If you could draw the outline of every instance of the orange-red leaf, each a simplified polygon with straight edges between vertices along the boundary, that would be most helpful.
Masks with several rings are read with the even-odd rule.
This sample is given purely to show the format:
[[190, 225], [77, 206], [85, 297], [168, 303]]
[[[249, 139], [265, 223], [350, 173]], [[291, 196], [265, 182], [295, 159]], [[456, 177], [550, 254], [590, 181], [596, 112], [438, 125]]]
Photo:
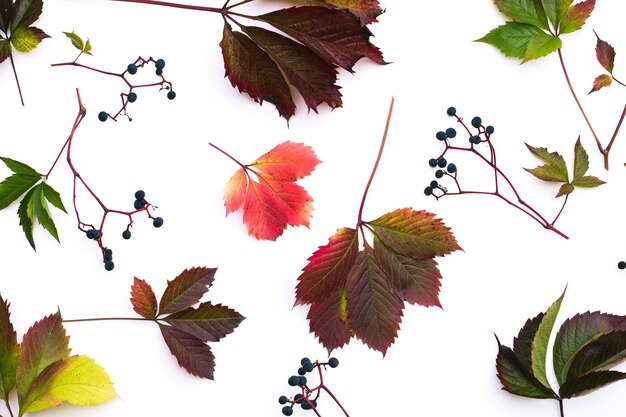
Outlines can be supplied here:
[[158, 309], [156, 297], [150, 285], [144, 280], [135, 277], [133, 285], [131, 287], [131, 301], [133, 308], [138, 314], [147, 319], [154, 319], [157, 315], [157, 311]]
[[590, 94], [599, 90], [605, 87], [607, 87], [611, 85], [612, 81], [613, 80], [611, 76], [607, 74], [602, 74], [595, 79], [593, 83], [593, 87], [592, 88], [588, 94]]
[[235, 174], [227, 181], [224, 192], [224, 204], [226, 208], [226, 216], [232, 212], [239, 210], [244, 203], [248, 180], [244, 169], [240, 169], [235, 172]]
[[289, 218], [289, 214], [284, 204], [266, 183], [259, 183], [255, 181], [250, 181], [247, 187], [245, 197], [245, 202], [243, 208], [243, 221], [247, 228], [248, 234], [260, 240], [275, 240], [280, 236], [286, 228]]
[[264, 154], [249, 165], [262, 172], [264, 176], [279, 180], [295, 181], [310, 175], [317, 165], [321, 162], [311, 147], [302, 143], [295, 143], [290, 141], [286, 141], [276, 146], [271, 150]]
[[596, 32], [597, 41], [596, 46], [596, 56], [598, 61], [608, 72], [612, 74], [614, 66], [614, 62], [616, 53], [613, 47], [607, 42], [599, 38]]
[[309, 319], [310, 329], [318, 338], [320, 343], [330, 352], [335, 349], [340, 348], [349, 342], [352, 334], [348, 327], [346, 320], [346, 295], [345, 286], [338, 290], [311, 304], [307, 317]]

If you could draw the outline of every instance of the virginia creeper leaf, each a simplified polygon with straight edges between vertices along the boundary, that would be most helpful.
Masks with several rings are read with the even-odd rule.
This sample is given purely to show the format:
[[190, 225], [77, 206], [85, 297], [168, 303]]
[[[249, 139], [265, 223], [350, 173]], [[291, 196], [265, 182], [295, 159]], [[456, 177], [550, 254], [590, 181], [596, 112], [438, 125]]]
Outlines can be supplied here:
[[611, 75], [606, 74], [602, 74], [595, 79], [593, 83], [592, 89], [590, 90], [588, 94], [590, 94], [599, 90], [605, 87], [607, 87], [611, 85], [613, 79]]
[[10, 319], [9, 303], [0, 296], [0, 400], [8, 400], [9, 394], [15, 386], [16, 380], [16, 371], [18, 358], [19, 348], [17, 340], [17, 336]]
[[0, 39], [0, 63], [1, 63], [10, 57], [12, 50], [10, 42], [5, 40]]
[[274, 32], [255, 26], [241, 26], [242, 31], [248, 35], [251, 39], [267, 53], [280, 69], [286, 79], [302, 96], [308, 108], [317, 112], [317, 106], [325, 102], [332, 108], [341, 107], [342, 103], [339, 88], [336, 84], [337, 72], [333, 66], [327, 63], [305, 46]]
[[545, 13], [549, 20], [552, 24], [553, 28], [558, 28], [561, 20], [563, 16], [566, 12], [573, 2], [573, 0], [541, 0]]
[[190, 269], [186, 269], [173, 280], [169, 282], [161, 298], [159, 305], [159, 314], [170, 314], [190, 307], [199, 302], [200, 298], [206, 293], [213, 282], [216, 268], [195, 267]]
[[605, 370], [620, 363], [626, 359], [626, 330], [615, 330], [598, 336], [578, 350], [571, 362], [566, 378], [566, 382], [572, 379], [577, 378], [587, 373], [600, 370]]
[[582, 27], [593, 10], [595, 6], [595, 0], [585, 0], [569, 8], [562, 18], [560, 26], [560, 33], [564, 34], [574, 32], [578, 30]]
[[380, 6], [378, 0], [297, 0], [301, 3], [309, 5], [320, 6], [345, 10], [358, 17], [363, 25], [366, 25], [377, 21], [377, 18], [383, 11]]
[[23, 231], [33, 250], [36, 250], [33, 234], [34, 223], [34, 200], [33, 202], [34, 189], [31, 189], [25, 194], [20, 203], [18, 209], [18, 215]]
[[266, 178], [270, 177], [276, 180], [295, 181], [311, 174], [320, 161], [311, 147], [303, 144], [286, 141], [276, 146], [271, 150], [261, 156], [248, 166], [253, 167], [262, 172]]
[[589, 168], [589, 164], [588, 155], [582, 145], [579, 137], [575, 145], [574, 152], [574, 170], [573, 175], [574, 181], [584, 176]]
[[508, 22], [490, 31], [476, 42], [484, 42], [496, 47], [506, 56], [517, 58], [527, 61], [526, 57], [529, 45], [536, 36], [541, 37], [550, 36], [537, 27], [530, 24], [513, 22]]
[[353, 335], [347, 322], [347, 306], [346, 289], [344, 285], [334, 292], [322, 297], [317, 301], [312, 302], [307, 317], [310, 323], [310, 329], [318, 338], [321, 344], [330, 352], [335, 349], [340, 348], [347, 344]]
[[590, 342], [594, 340], [601, 335], [625, 327], [626, 319], [625, 317], [597, 312], [587, 312], [582, 314], [578, 314], [566, 320], [561, 326], [556, 336], [553, 351], [553, 364], [558, 383], [563, 386], [568, 374], [571, 363], [577, 353]]
[[547, 30], [549, 28], [547, 18], [541, 0], [494, 0], [494, 3], [500, 12], [509, 19], [515, 22], [525, 23], [542, 28]]
[[534, 147], [527, 144], [526, 145], [530, 152], [547, 164], [533, 169], [524, 168], [525, 170], [542, 180], [552, 182], [569, 182], [569, 177], [565, 161], [562, 156], [555, 152], [548, 152], [546, 148]]
[[551, 53], [561, 48], [562, 42], [560, 38], [541, 32], [541, 34], [537, 34], [532, 37], [529, 42], [522, 63], [549, 55]]
[[91, 45], [88, 38], [86, 42], [83, 41], [81, 37], [72, 31], [73, 32], [63, 32], [70, 40], [72, 44], [73, 45], [82, 52], [91, 55]]
[[555, 197], [557, 198], [563, 196], [571, 194], [575, 189], [574, 185], [573, 184], [565, 183], [560, 187]]
[[561, 304], [565, 294], [565, 289], [562, 294], [548, 309], [538, 326], [531, 348], [531, 355], [532, 373], [546, 388], [550, 388], [546, 375], [546, 361], [548, 344], [554, 323], [558, 314]]
[[135, 277], [133, 285], [131, 287], [131, 301], [134, 311], [146, 319], [153, 319], [157, 317], [158, 309], [156, 297], [150, 285], [144, 280]]
[[596, 49], [596, 56], [598, 61], [602, 66], [605, 69], [611, 74], [612, 74], [614, 66], [614, 62], [616, 54], [615, 49], [607, 42], [599, 38], [599, 36], [594, 32], [597, 38]]
[[442, 308], [438, 296], [439, 294], [441, 274], [437, 267], [437, 263], [432, 259], [419, 260], [396, 253], [386, 247], [378, 241], [374, 241], [374, 248], [375, 255], [380, 266], [384, 271], [394, 292], [404, 301], [425, 306], [436, 306]]
[[16, 200], [38, 182], [43, 176], [27, 165], [12, 159], [4, 157], [0, 157], [0, 158], [13, 173], [13, 174], [0, 183], [0, 209], [4, 209]]
[[213, 379], [214, 369], [215, 363], [211, 348], [198, 338], [178, 329], [165, 325], [159, 323], [159, 327], [162, 333], [164, 339], [170, 351], [176, 358], [179, 365], [193, 375], [202, 378]]
[[27, 395], [37, 376], [43, 372], [48, 366], [69, 356], [70, 352], [68, 345], [70, 339], [66, 335], [62, 323], [62, 318], [60, 312], [55, 313], [55, 314], [48, 316], [37, 322], [27, 331], [20, 346], [17, 368], [16, 372], [17, 378], [17, 390], [19, 403], [22, 407]]
[[370, 43], [371, 32], [360, 24], [357, 18], [347, 13], [316, 6], [304, 6], [279, 10], [256, 17], [261, 21], [266, 22], [302, 43], [328, 63], [336, 65], [351, 72], [355, 63], [363, 57], [367, 57], [379, 64], [385, 64], [381, 51]]
[[590, 188], [594, 188], [604, 184], [606, 183], [594, 176], [584, 176], [579, 178], [572, 181], [572, 185], [577, 186], [575, 187]]
[[384, 355], [395, 339], [402, 317], [403, 302], [391, 289], [387, 280], [385, 273], [379, 265], [371, 247], [366, 241], [364, 249], [358, 253], [354, 265], [348, 274], [346, 282], [347, 288], [347, 319], [356, 336], [371, 348], [379, 351]]
[[94, 406], [108, 401], [116, 396], [115, 390], [106, 372], [89, 357], [82, 355], [64, 358], [48, 366], [35, 380], [20, 407], [20, 416], [26, 413], [34, 412], [60, 405], [64, 402], [80, 406], [89, 405]]
[[461, 249], [449, 228], [445, 226], [441, 220], [435, 218], [433, 214], [423, 211], [415, 211], [410, 208], [403, 208], [386, 214], [375, 220], [365, 223], [371, 226], [375, 234], [384, 244], [400, 254], [417, 259], [426, 259], [451, 253], [453, 251]]
[[63, 212], [67, 212], [63, 204], [59, 193], [56, 191], [45, 182], [42, 183], [43, 194], [47, 201], [57, 208], [63, 211]]
[[43, 6], [43, 0], [15, 0], [11, 22], [11, 31], [13, 32], [20, 27], [28, 27], [38, 19], [41, 14]]
[[289, 206], [285, 204], [277, 194], [264, 182], [249, 181], [247, 185], [245, 196], [245, 202], [243, 208], [243, 221], [247, 228], [248, 234], [260, 240], [275, 240], [281, 236], [287, 225], [289, 220]]
[[34, 191], [32, 196], [33, 202], [33, 211], [34, 215], [38, 220], [41, 225], [59, 242], [58, 233], [56, 227], [51, 217], [48, 205], [43, 192], [43, 182], [33, 188]]
[[224, 203], [226, 210], [226, 215], [239, 210], [244, 203], [248, 181], [245, 170], [239, 168], [227, 182], [224, 191]]
[[516, 356], [528, 372], [532, 373], [532, 352], [534, 340], [540, 325], [545, 315], [543, 312], [531, 319], [529, 319], [521, 329], [516, 338], [514, 338], [513, 350]]
[[[304, 304], [317, 303], [330, 297], [345, 285], [346, 276], [354, 264], [358, 250], [358, 236], [355, 229], [343, 228], [338, 230], [329, 240], [327, 244], [319, 247], [317, 251], [308, 259], [309, 263], [304, 268], [298, 279], [298, 283], [296, 287], [296, 304]], [[309, 315], [317, 316], [309, 312]], [[321, 306], [319, 310], [324, 310]]]
[[291, 96], [291, 92], [279, 69], [270, 56], [245, 35], [239, 32], [233, 32], [231, 26], [225, 22], [223, 33], [223, 38], [220, 44], [224, 58], [225, 74], [229, 79], [233, 87], [237, 87], [240, 92], [246, 92], [256, 101], [260, 103], [267, 101], [274, 104], [282, 117], [288, 120], [295, 114], [295, 105]]
[[216, 342], [228, 334], [232, 333], [239, 324], [243, 321], [244, 317], [234, 310], [220, 304], [214, 305], [209, 302], [203, 302], [196, 308], [189, 308], [172, 314], [162, 319], [176, 329], [196, 337], [204, 342]]
[[42, 40], [49, 37], [44, 31], [35, 27], [18, 27], [11, 35], [10, 39], [13, 46], [17, 51], [26, 53], [30, 52], [36, 48]]
[[601, 387], [626, 378], [626, 373], [615, 371], [599, 371], [585, 374], [577, 378], [568, 381], [561, 386], [559, 393], [562, 398], [569, 398], [586, 394]]

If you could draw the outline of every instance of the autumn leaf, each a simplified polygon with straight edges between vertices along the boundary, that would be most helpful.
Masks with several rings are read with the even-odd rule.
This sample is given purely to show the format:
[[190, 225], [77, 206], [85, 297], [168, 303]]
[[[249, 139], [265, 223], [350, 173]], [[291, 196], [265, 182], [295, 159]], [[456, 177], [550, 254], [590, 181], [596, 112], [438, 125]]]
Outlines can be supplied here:
[[603, 88], [611, 85], [613, 79], [611, 75], [606, 74], [602, 74], [595, 79], [593, 83], [592, 89], [590, 90], [588, 94], [598, 91]]
[[135, 277], [133, 285], [131, 287], [131, 301], [133, 308], [138, 314], [147, 319], [153, 319], [157, 317], [158, 309], [156, 297], [150, 285], [145, 281]]
[[596, 46], [596, 56], [598, 61], [602, 66], [606, 70], [611, 74], [612, 74], [614, 66], [614, 62], [616, 53], [613, 47], [607, 42], [601, 39], [594, 30], [597, 39]]
[[362, 24], [365, 25], [376, 22], [378, 17], [383, 11], [379, 4], [379, 0], [296, 0], [299, 2], [308, 5], [321, 6], [333, 9], [338, 9], [347, 11], [359, 18]]
[[570, 7], [564, 15], [560, 23], [559, 30], [562, 34], [574, 32], [582, 28], [592, 12], [595, 6], [595, 0], [585, 0]]
[[170, 326], [158, 324], [166, 344], [177, 360], [179, 365], [192, 375], [208, 379], [214, 379], [215, 358], [209, 346], [196, 337]]
[[16, 333], [10, 320], [9, 303], [0, 297], [0, 400], [9, 400], [9, 395], [15, 386], [16, 380], [16, 371], [18, 359], [19, 347]]
[[500, 12], [507, 18], [512, 21], [517, 22], [524, 23], [539, 27], [544, 29], [548, 29], [548, 21], [543, 7], [541, 1], [537, 0], [494, 0], [494, 3]]
[[92, 55], [91, 51], [92, 47], [88, 38], [85, 42], [79, 35], [73, 32], [63, 32], [66, 36], [71, 41], [72, 45], [83, 53], [90, 55]]
[[202, 296], [206, 293], [213, 282], [217, 268], [194, 267], [196, 268], [186, 269], [173, 280], [169, 282], [161, 298], [159, 305], [159, 310], [160, 314], [167, 314], [176, 312], [190, 307], [199, 302]]
[[197, 308], [189, 308], [172, 314], [162, 319], [176, 329], [185, 332], [198, 338], [204, 342], [216, 342], [234, 331], [244, 318], [234, 310], [220, 304], [215, 305], [209, 302], [205, 302], [200, 304]]
[[[288, 141], [278, 145], [250, 164], [244, 165], [235, 160], [241, 167], [227, 182], [224, 193], [224, 202], [227, 215], [243, 208], [243, 221], [250, 235], [263, 240], [276, 240], [288, 226], [309, 226], [309, 220], [313, 211], [312, 198], [304, 188], [294, 182], [309, 175], [320, 162], [311, 148], [303, 144]], [[230, 155], [215, 146], [211, 145], [233, 159]], [[256, 176], [256, 181], [252, 176]]]

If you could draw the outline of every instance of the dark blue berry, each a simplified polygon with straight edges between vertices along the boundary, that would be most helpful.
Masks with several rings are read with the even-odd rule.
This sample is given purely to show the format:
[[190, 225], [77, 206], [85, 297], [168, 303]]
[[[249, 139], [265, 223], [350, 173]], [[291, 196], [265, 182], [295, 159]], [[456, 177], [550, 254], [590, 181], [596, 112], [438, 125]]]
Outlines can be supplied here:
[[437, 166], [437, 160], [433, 158], [432, 157], [429, 161], [429, 165], [434, 168], [435, 167]]
[[431, 180], [430, 187], [434, 189], [435, 187], [436, 189], [439, 185], [437, 181], [435, 180], [433, 180], [432, 182]]
[[332, 368], [336, 368], [339, 364], [339, 362], [337, 358], [333, 357], [331, 357], [328, 361], [329, 366]]
[[471, 125], [476, 128], [478, 128], [480, 127], [482, 123], [482, 119], [480, 117], [476, 116], [471, 120]]
[[287, 405], [283, 407], [282, 410], [283, 415], [287, 416], [291, 416], [293, 413], [293, 409], [291, 406], [287, 406]]
[[303, 400], [300, 404], [301, 404], [301, 408], [305, 410], [308, 410], [312, 408], [309, 404], [308, 402]]
[[452, 116], [456, 115], [456, 111], [455, 107], [449, 107], [447, 110], [447, 114], [450, 116]]
[[455, 164], [454, 163], [450, 163], [447, 167], [447, 171], [450, 173], [455, 173], [457, 170], [457, 168]]
[[441, 141], [445, 140], [447, 137], [445, 132], [441, 131], [440, 131], [436, 133], [436, 138]]
[[480, 144], [481, 142], [481, 140], [479, 136], [471, 136], [469, 140], [471, 144]]
[[445, 158], [440, 158], [438, 161], [438, 165], [441, 169], [442, 168], [446, 167], [447, 163], [447, 162]]
[[105, 122], [108, 118], [108, 113], [104, 111], [102, 111], [98, 113], [98, 118], [101, 122]]
[[159, 69], [157, 68], [155, 72], [157, 74], [155, 75], [161, 76], [163, 73], [163, 69]]
[[140, 209], [144, 207], [145, 207], [146, 204], [144, 200], [138, 200], [140, 199], [136, 200], [135, 199], [134, 205], [135, 209], [139, 210]]
[[288, 402], [288, 398], [284, 395], [279, 397], [278, 402], [281, 404], [286, 404]]
[[170, 100], [171, 100], [175, 99], [176, 95], [177, 94], [173, 91], [169, 91], [167, 94], [167, 98]]
[[495, 129], [494, 128], [493, 126], [487, 126], [486, 129], [486, 133], [491, 134], [493, 134]]
[[165, 61], [162, 59], [157, 59], [155, 62], [155, 67], [158, 69], [163, 69], [165, 65]]
[[312, 404], [313, 408], [317, 408], [317, 404], [316, 400], [310, 400], [310, 401]]
[[139, 190], [134, 194], [135, 198], [140, 200], [144, 199], [146, 194], [145, 193], [143, 190]]
[[299, 376], [300, 375], [305, 375], [307, 372], [304, 367], [300, 367], [297, 372]]
[[137, 66], [133, 63], [132, 63], [127, 66], [128, 73], [132, 75], [137, 73]]
[[127, 240], [131, 238], [131, 232], [130, 230], [126, 230], [122, 233], [122, 237]]
[[314, 367], [313, 363], [312, 363], [309, 361], [303, 365], [303, 369], [304, 368], [306, 372], [310, 372], [313, 371]]
[[428, 196], [432, 195], [433, 191], [434, 190], [430, 187], [426, 187], [424, 190], [424, 194], [427, 196]]
[[109, 260], [110, 261], [106, 261], [104, 266], [105, 268], [105, 270], [110, 271], [114, 269], [114, 265], [113, 261]]
[[454, 138], [457, 134], [456, 130], [453, 128], [450, 128], [446, 129], [445, 133], [448, 138]]
[[91, 229], [87, 231], [86, 234], [89, 239], [96, 239], [100, 236], [100, 232], [96, 229]]
[[111, 261], [112, 259], [113, 251], [111, 249], [107, 248], [104, 253], [105, 259], [107, 261]]
[[626, 269], [626, 263], [625, 261], [622, 261], [618, 262], [618, 267], [621, 271], [622, 270]]
[[164, 222], [163, 218], [159, 217], [155, 217], [153, 221], [153, 226], [156, 228], [158, 228], [162, 226]]
[[299, 376], [298, 379], [298, 385], [303, 386], [305, 386], [307, 383], [307, 378], [304, 376]]
[[299, 377], [294, 375], [292, 376], [290, 376], [288, 380], [288, 384], [291, 386], [297, 386], [299, 381]]
[[303, 398], [303, 394], [299, 393], [294, 396], [294, 401], [297, 402], [302, 398]]
[[132, 103], [136, 101], [137, 99], [137, 94], [133, 92], [132, 92], [128, 94], [127, 99], [128, 97], [128, 102]]
[[439, 179], [443, 177], [444, 173], [441, 169], [440, 169], [435, 172], [435, 177]]
[[311, 362], [309, 358], [307, 357], [303, 357], [300, 362], [300, 363], [303, 367], [305, 364], [305, 363], [309, 363]]

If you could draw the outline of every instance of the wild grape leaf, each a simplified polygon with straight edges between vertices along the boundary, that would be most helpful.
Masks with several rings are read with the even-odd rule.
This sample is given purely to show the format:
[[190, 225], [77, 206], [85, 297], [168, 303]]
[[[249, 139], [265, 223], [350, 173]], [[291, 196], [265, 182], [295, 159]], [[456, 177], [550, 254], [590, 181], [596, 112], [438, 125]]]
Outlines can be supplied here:
[[297, 0], [301, 3], [309, 5], [321, 6], [345, 10], [358, 17], [363, 25], [366, 25], [377, 21], [377, 18], [383, 11], [380, 6], [378, 0]]
[[[288, 225], [295, 226], [309, 226], [309, 220], [313, 211], [312, 198], [304, 188], [295, 183], [296, 180], [309, 175], [320, 162], [311, 148], [302, 144], [288, 141], [278, 145], [252, 163], [239, 170], [230, 178], [225, 187], [224, 200], [227, 215], [243, 207], [243, 220], [249, 234], [259, 239], [275, 240], [281, 235]], [[251, 179], [251, 173], [255, 174], [259, 181]]]
[[17, 340], [17, 336], [10, 319], [9, 303], [0, 296], [0, 400], [8, 400], [9, 394], [15, 386], [16, 380], [16, 371], [18, 358], [19, 348]]
[[0, 63], [4, 62], [7, 58], [8, 59], [11, 55], [12, 50], [10, 42], [0, 39]]
[[336, 65], [351, 72], [355, 63], [362, 58], [366, 57], [379, 64], [385, 64], [381, 51], [370, 43], [369, 39], [372, 35], [369, 30], [361, 25], [357, 18], [347, 13], [316, 6], [308, 7], [304, 6], [278, 10], [273, 12], [255, 17], [261, 21], [266, 22], [305, 45], [329, 64]]
[[69, 356], [70, 352], [68, 345], [69, 341], [62, 324], [62, 318], [60, 312], [55, 313], [55, 314], [48, 316], [37, 322], [27, 331], [20, 346], [16, 372], [17, 390], [19, 403], [23, 405], [27, 395], [37, 376], [41, 374], [48, 366]]
[[165, 325], [159, 323], [159, 327], [162, 333], [164, 339], [170, 351], [176, 358], [179, 365], [192, 375], [197, 376], [201, 378], [214, 379], [214, 369], [215, 365], [214, 356], [209, 346], [198, 338], [178, 329]]
[[616, 54], [615, 49], [607, 42], [601, 39], [594, 30], [597, 39], [596, 46], [596, 56], [598, 61], [602, 66], [606, 70], [611, 74], [612, 74], [614, 66], [614, 62]]
[[494, 0], [494, 3], [498, 9], [504, 16], [513, 21], [533, 25], [547, 30], [549, 28], [547, 18], [541, 0]]
[[565, 161], [561, 155], [555, 152], [550, 152], [545, 148], [536, 147], [526, 144], [527, 147], [531, 153], [546, 163], [545, 165], [532, 169], [523, 168], [527, 171], [543, 181], [556, 182], [562, 182], [569, 183], [569, 178], [567, 168]]
[[626, 373], [615, 371], [599, 371], [585, 374], [577, 378], [568, 381], [560, 387], [559, 395], [563, 398], [570, 398], [586, 394], [607, 385], [620, 380], [626, 379]]
[[607, 369], [622, 362], [626, 359], [626, 330], [621, 329], [599, 335], [578, 350], [571, 361], [569, 369], [567, 373], [566, 382], [572, 379], [577, 378], [590, 372]]
[[316, 301], [312, 302], [307, 316], [310, 326], [310, 331], [314, 333], [318, 338], [320, 343], [328, 350], [329, 354], [332, 350], [340, 348], [347, 344], [354, 334], [353, 334], [347, 321], [347, 295], [345, 285], [334, 291]]
[[91, 50], [92, 48], [89, 39], [86, 40], [86, 42], [78, 35], [74, 31], [70, 32], [63, 32], [70, 40], [73, 46], [75, 47], [83, 53], [90, 55], [92, 55]]
[[215, 305], [209, 302], [205, 302], [200, 304], [197, 308], [189, 308], [172, 314], [162, 319], [176, 329], [196, 337], [204, 342], [216, 342], [228, 334], [232, 333], [239, 324], [244, 320], [243, 316], [234, 310], [220, 304]]
[[574, 185], [569, 183], [564, 183], [566, 184], [562, 184], [557, 193], [555, 197], [557, 198], [559, 197], [568, 195], [572, 193], [575, 189]]
[[16, 0], [13, 6], [13, 11], [10, 28], [13, 31], [20, 27], [28, 27], [38, 19], [42, 12], [43, 4], [43, 0]]
[[612, 76], [611, 76], [607, 74], [602, 74], [595, 79], [593, 83], [592, 89], [590, 90], [588, 94], [598, 91], [603, 88], [611, 85], [613, 80]]
[[375, 235], [387, 246], [402, 255], [418, 259], [426, 259], [451, 253], [453, 251], [461, 249], [449, 228], [445, 226], [441, 220], [435, 218], [434, 214], [423, 211], [415, 211], [410, 208], [402, 208], [386, 214], [373, 221], [366, 222], [367, 225], [371, 226]]
[[563, 16], [560, 24], [559, 31], [562, 34], [574, 32], [581, 29], [592, 12], [595, 6], [595, 0], [586, 0], [570, 7]]
[[131, 287], [131, 301], [134, 311], [146, 319], [152, 319], [156, 318], [158, 311], [158, 307], [156, 297], [150, 285], [145, 281], [136, 277], [135, 276], [133, 285]]
[[588, 155], [581, 143], [579, 136], [575, 145], [574, 152], [574, 165], [573, 176], [575, 180], [584, 176], [588, 170], [589, 166], [589, 162]]
[[503, 25], [499, 26], [491, 31], [481, 38], [475, 41], [489, 44], [497, 48], [506, 56], [512, 57], [525, 60], [530, 43], [536, 36], [543, 40], [548, 35], [542, 30], [537, 27], [530, 24], [514, 22], [508, 22]]
[[36, 250], [33, 235], [33, 231], [36, 219], [49, 233], [59, 242], [58, 232], [50, 213], [47, 196], [51, 196], [54, 205], [64, 210], [59, 194], [42, 181], [26, 193], [20, 203], [18, 210], [18, 216], [25, 235], [34, 250]]
[[572, 185], [577, 187], [586, 188], [594, 188], [604, 184], [606, 183], [594, 176], [583, 176], [572, 181]]
[[169, 282], [160, 300], [159, 307], [159, 314], [168, 314], [180, 311], [192, 306], [200, 301], [200, 298], [206, 293], [213, 282], [216, 268], [195, 267], [190, 269], [186, 269], [173, 280]]
[[552, 24], [553, 28], [558, 28], [561, 20], [564, 15], [573, 2], [573, 0], [541, 0], [545, 13], [549, 20]]
[[20, 405], [20, 416], [24, 414], [43, 410], [47, 408], [59, 406], [65, 402], [75, 405], [82, 406], [88, 405], [93, 406], [104, 403], [116, 397], [116, 393], [108, 375], [94, 360], [86, 356], [71, 356], [57, 361], [50, 365], [39, 374], [32, 384], [28, 393]]

